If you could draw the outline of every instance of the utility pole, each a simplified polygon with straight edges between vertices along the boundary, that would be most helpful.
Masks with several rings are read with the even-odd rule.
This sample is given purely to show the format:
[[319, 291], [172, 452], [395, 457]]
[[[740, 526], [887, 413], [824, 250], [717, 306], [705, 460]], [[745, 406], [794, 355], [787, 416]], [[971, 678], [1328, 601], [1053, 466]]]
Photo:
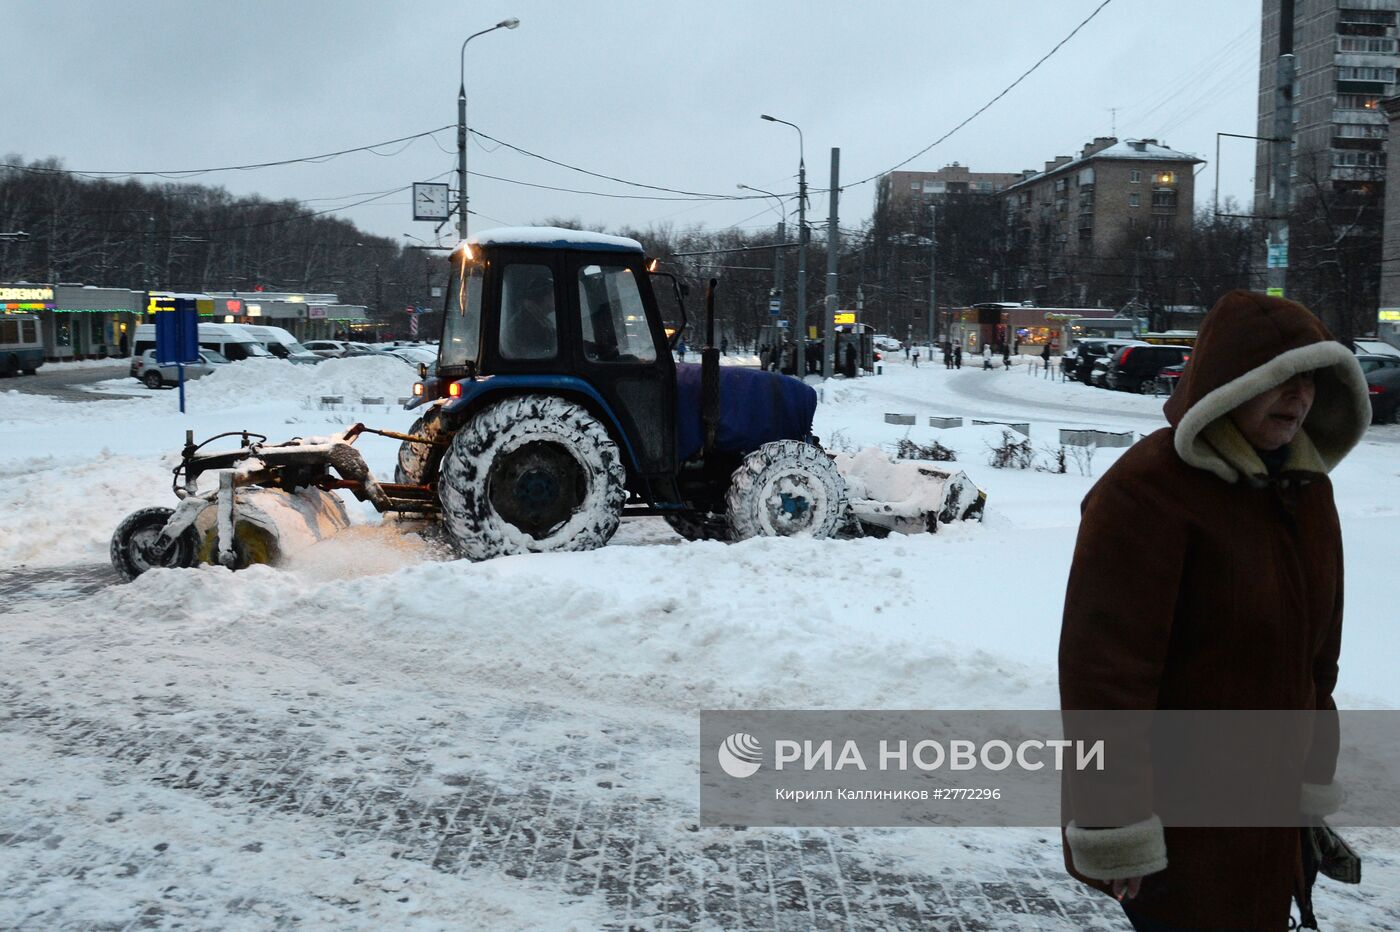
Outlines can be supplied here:
[[1291, 209], [1291, 186], [1293, 123], [1293, 87], [1296, 63], [1293, 48], [1294, 0], [1281, 0], [1279, 20], [1279, 55], [1276, 67], [1273, 132], [1271, 156], [1271, 181], [1270, 214], [1267, 251], [1267, 294], [1281, 296], [1286, 294], [1288, 265], [1289, 229], [1288, 215]]
[[826, 304], [826, 318], [824, 322], [823, 355], [823, 378], [831, 378], [834, 374], [835, 336], [835, 318], [838, 308], [838, 254], [840, 246], [839, 221], [839, 169], [840, 149], [834, 146], [831, 150], [831, 176], [829, 196], [829, 214], [827, 244]]
[[[936, 205], [930, 205], [931, 226], [930, 249], [928, 328], [929, 339], [931, 348], [935, 338], [935, 323], [937, 290], [936, 285], [936, 262], [937, 246]], [[930, 348], [930, 359], [932, 352]]]
[[805, 160], [800, 156], [799, 169], [799, 197], [798, 222], [799, 226], [797, 286], [795, 375], [799, 378], [805, 378], [806, 370], [806, 343], [807, 337], [806, 306], [807, 249], [808, 231], [805, 219], [806, 191], [805, 168]]

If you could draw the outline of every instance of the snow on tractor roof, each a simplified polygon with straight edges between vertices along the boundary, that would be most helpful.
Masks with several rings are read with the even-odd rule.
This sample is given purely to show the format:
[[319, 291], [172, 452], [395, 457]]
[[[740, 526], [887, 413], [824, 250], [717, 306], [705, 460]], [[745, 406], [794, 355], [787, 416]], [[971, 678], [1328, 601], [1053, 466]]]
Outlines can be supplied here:
[[550, 227], [504, 227], [485, 231], [470, 236], [466, 243], [484, 246], [509, 245], [540, 248], [643, 252], [643, 246], [634, 239], [593, 232]]

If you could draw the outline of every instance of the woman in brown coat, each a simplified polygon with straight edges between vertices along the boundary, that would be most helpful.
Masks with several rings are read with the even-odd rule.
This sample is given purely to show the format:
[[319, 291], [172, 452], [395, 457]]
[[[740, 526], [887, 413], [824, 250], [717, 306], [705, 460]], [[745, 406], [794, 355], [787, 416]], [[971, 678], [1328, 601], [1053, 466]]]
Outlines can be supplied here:
[[[1070, 710], [1226, 709], [1332, 710], [1342, 623], [1342, 540], [1328, 473], [1359, 440], [1371, 420], [1366, 385], [1354, 356], [1305, 307], [1280, 298], [1233, 290], [1205, 317], [1192, 358], [1165, 411], [1170, 426], [1145, 437], [1108, 470], [1086, 497], [1067, 592], [1059, 655], [1062, 709]], [[1292, 897], [1307, 909], [1298, 828], [1165, 828], [1154, 812], [1128, 825], [1083, 825], [1073, 821], [1077, 804], [1073, 776], [1066, 787], [1065, 863], [1074, 877], [1122, 901], [1136, 929], [1287, 929]], [[1302, 770], [1301, 812], [1325, 816], [1341, 803], [1340, 789], [1332, 784], [1336, 747], [1316, 740]]]

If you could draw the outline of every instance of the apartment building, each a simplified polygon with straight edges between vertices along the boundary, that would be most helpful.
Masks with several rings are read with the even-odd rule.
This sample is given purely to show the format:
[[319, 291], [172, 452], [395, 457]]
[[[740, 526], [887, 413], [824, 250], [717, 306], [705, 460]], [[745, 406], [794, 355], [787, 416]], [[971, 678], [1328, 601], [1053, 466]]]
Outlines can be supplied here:
[[1280, 34], [1291, 23], [1292, 52], [1294, 56], [1292, 190], [1294, 202], [1317, 185], [1329, 185], [1335, 189], [1381, 182], [1386, 162], [1387, 121], [1379, 100], [1396, 93], [1397, 70], [1400, 66], [1400, 37], [1396, 34], [1400, 0], [1263, 0], [1257, 136], [1255, 184], [1255, 213], [1267, 214], [1270, 206], [1270, 142], [1263, 141], [1273, 136]]
[[1190, 232], [1194, 201], [1194, 170], [1203, 161], [1152, 139], [1124, 139], [1099, 137], [1084, 146], [1077, 157], [1059, 155], [1040, 171], [1027, 171], [998, 195], [1005, 204], [1007, 232], [1011, 251], [1023, 260], [1021, 287], [1035, 289], [1039, 298], [1083, 304], [1089, 299], [1089, 278], [1103, 271], [1098, 260], [1134, 250], [1152, 236], [1165, 243], [1172, 234]]
[[906, 171], [894, 171], [879, 178], [878, 202], [897, 208], [913, 204], [937, 203], [950, 195], [994, 195], [1021, 179], [1021, 173], [973, 172], [967, 167], [955, 162], [934, 172]]

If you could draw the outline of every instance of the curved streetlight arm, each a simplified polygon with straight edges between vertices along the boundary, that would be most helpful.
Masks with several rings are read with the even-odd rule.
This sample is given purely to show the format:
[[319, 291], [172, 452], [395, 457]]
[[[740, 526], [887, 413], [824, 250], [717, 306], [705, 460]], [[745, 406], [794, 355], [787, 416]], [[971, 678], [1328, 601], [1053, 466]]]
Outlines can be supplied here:
[[743, 190], [750, 190], [773, 198], [777, 201], [783, 222], [786, 223], [788, 212], [782, 197], [772, 192], [757, 188], [753, 186], [739, 183], [736, 188]]
[[800, 167], [805, 167], [805, 144], [802, 130], [797, 124], [765, 114], [761, 114], [761, 119], [790, 126], [798, 132], [799, 138], [799, 163]]
[[465, 52], [466, 45], [474, 38], [502, 28], [513, 29], [519, 25], [519, 18], [509, 18], [493, 26], [470, 35], [462, 42], [459, 58], [459, 96], [465, 96], [464, 70]]

